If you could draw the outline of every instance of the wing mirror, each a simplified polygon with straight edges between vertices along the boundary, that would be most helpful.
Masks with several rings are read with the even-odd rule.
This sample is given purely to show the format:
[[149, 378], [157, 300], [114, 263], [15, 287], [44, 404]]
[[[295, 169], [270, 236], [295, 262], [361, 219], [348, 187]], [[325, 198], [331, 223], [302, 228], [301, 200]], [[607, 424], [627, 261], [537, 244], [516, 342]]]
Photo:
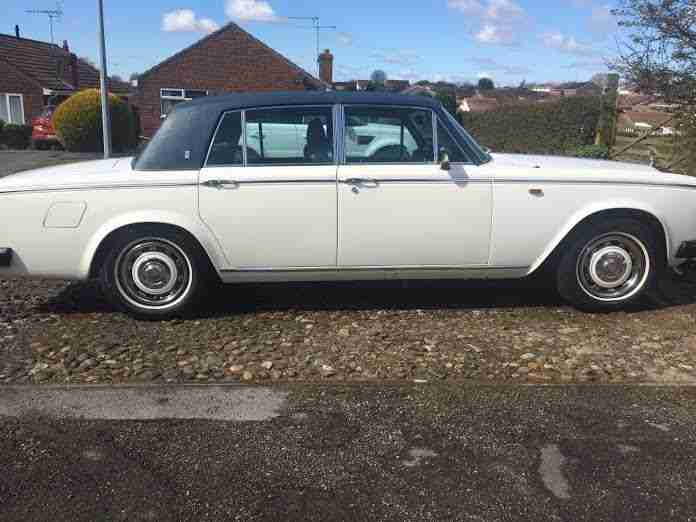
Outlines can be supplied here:
[[442, 151], [440, 155], [440, 166], [441, 170], [446, 171], [450, 171], [451, 167], [449, 156], [446, 151]]

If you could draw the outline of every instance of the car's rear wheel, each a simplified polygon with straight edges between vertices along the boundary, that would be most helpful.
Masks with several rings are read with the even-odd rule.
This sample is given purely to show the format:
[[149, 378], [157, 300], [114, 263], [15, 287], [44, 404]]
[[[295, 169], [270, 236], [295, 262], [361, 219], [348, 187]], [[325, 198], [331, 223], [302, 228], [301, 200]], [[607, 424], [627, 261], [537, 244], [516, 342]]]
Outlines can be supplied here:
[[198, 246], [185, 234], [174, 231], [149, 230], [119, 236], [114, 241], [101, 271], [100, 278], [102, 285], [114, 304], [132, 314], [142, 318], [165, 318], [179, 316], [191, 311], [192, 307], [197, 304], [208, 280], [205, 260]]
[[658, 239], [650, 227], [639, 220], [628, 219], [614, 219], [604, 223], [592, 223], [584, 226], [567, 241], [558, 266], [557, 281], [558, 290], [562, 297], [581, 309], [591, 311], [609, 311], [623, 308], [650, 295], [655, 289], [658, 275], [661, 265]]

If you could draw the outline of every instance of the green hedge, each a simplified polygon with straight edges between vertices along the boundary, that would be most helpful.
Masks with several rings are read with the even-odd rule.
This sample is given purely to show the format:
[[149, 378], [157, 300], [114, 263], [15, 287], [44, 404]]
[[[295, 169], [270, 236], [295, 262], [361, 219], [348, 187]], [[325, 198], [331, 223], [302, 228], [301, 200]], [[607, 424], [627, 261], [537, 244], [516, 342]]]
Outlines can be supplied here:
[[10, 149], [27, 149], [31, 143], [32, 127], [27, 125], [7, 124], [0, 122], [0, 144], [1, 144]]
[[[97, 152], [103, 149], [103, 140], [100, 92], [95, 89], [89, 89], [75, 94], [59, 105], [53, 116], [53, 125], [60, 142], [67, 150], [77, 152]], [[135, 146], [135, 124], [132, 112], [126, 103], [114, 95], [109, 95], [109, 104], [111, 116], [112, 144], [114, 151], [119, 152], [130, 150]]]
[[591, 145], [594, 141], [600, 113], [600, 97], [567, 97], [558, 101], [506, 106], [484, 113], [460, 113], [460, 120], [463, 126], [483, 145], [496, 152], [535, 154], [571, 155], [582, 146]]

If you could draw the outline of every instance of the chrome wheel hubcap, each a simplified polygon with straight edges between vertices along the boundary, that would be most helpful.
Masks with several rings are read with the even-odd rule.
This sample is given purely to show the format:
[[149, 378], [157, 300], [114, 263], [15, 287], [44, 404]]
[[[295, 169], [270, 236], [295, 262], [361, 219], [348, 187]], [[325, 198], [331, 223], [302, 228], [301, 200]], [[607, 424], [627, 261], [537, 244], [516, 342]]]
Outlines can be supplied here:
[[594, 239], [585, 246], [578, 259], [577, 272], [578, 281], [584, 292], [596, 299], [606, 301], [614, 301], [627, 299], [639, 291], [644, 285], [647, 280], [650, 269], [650, 262], [647, 248], [639, 239], [629, 234], [621, 233], [609, 233]]
[[192, 280], [192, 268], [189, 258], [177, 245], [166, 240], [153, 238], [140, 240], [130, 244], [120, 254], [115, 266], [115, 278], [118, 289], [123, 297], [132, 304], [141, 307], [152, 309], [160, 309], [174, 306], [184, 298], [190, 288]]
[[179, 275], [175, 260], [162, 253], [156, 252], [147, 252], [136, 258], [131, 271], [131, 275], [134, 283], [142, 292], [149, 293], [153, 295], [162, 295], [168, 293], [174, 288]]

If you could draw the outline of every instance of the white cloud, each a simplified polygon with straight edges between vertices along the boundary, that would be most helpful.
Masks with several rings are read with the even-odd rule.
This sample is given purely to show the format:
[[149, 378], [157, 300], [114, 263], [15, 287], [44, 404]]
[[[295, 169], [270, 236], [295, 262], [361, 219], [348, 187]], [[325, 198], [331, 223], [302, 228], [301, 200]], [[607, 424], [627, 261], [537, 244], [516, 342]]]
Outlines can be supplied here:
[[339, 32], [337, 35], [338, 41], [343, 45], [348, 46], [352, 45], [354, 40], [353, 36], [349, 33], [343, 32]]
[[187, 9], [182, 9], [163, 14], [161, 27], [164, 32], [198, 32], [211, 33], [219, 29], [219, 25], [211, 19], [207, 18], [197, 18], [193, 10]]
[[499, 26], [492, 24], [485, 24], [475, 35], [474, 37], [479, 43], [509, 45], [514, 44], [516, 40], [516, 33], [509, 27], [503, 26]]
[[282, 20], [276, 14], [271, 5], [266, 0], [228, 0], [226, 6], [225, 11], [228, 17], [241, 21], [251, 21], [276, 22]]
[[553, 32], [541, 35], [542, 42], [546, 47], [557, 50], [564, 53], [582, 56], [596, 56], [599, 52], [590, 45], [578, 42], [575, 37], [565, 35], [560, 32]]
[[468, 22], [473, 22], [474, 27], [473, 36], [478, 42], [487, 44], [512, 45], [517, 43], [518, 36], [527, 20], [525, 10], [513, 0], [448, 0], [447, 4], [449, 8], [459, 11], [465, 15]]

